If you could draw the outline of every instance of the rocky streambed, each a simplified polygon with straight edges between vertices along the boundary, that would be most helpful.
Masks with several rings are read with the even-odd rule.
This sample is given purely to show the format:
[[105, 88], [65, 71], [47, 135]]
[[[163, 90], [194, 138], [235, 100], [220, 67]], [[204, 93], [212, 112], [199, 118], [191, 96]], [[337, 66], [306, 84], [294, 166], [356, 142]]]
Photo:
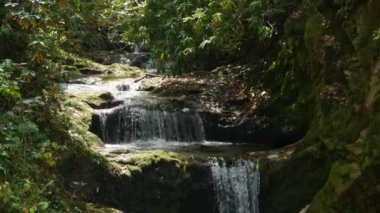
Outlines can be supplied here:
[[[281, 126], [273, 127], [281, 122], [265, 114], [264, 109], [270, 98], [266, 91], [224, 83], [219, 85], [215, 84], [216, 72], [214, 77], [209, 78], [189, 76], [185, 78], [170, 78], [166, 76], [157, 76], [141, 79], [144, 74], [135, 78], [111, 77], [107, 74], [82, 78], [64, 86], [66, 94], [65, 103], [67, 113], [73, 124], [72, 137], [76, 138], [88, 148], [68, 157], [62, 167], [65, 174], [66, 185], [68, 189], [89, 202], [118, 209], [127, 212], [224, 212], [220, 210], [239, 204], [221, 202], [230, 199], [217, 194], [214, 177], [243, 178], [239, 183], [252, 179], [252, 174], [243, 172], [254, 171], [262, 165], [262, 177], [273, 163], [289, 158], [294, 151], [293, 146], [277, 149], [272, 148], [286, 145], [298, 136], [291, 127]], [[254, 211], [246, 208], [259, 209], [259, 197], [262, 204], [270, 198], [260, 196], [249, 200], [258, 200], [255, 204], [244, 203], [242, 211]], [[215, 159], [220, 159], [222, 163], [213, 171], [226, 172], [223, 176], [212, 174], [211, 166], [215, 165]], [[270, 185], [265, 178], [261, 177], [264, 185], [257, 185], [258, 189], [269, 191]], [[229, 193], [232, 197], [234, 187], [244, 187], [251, 190], [255, 188], [233, 184], [225, 187], [230, 188]], [[241, 172], [242, 176], [234, 177], [235, 169]], [[233, 183], [235, 181], [225, 181], [219, 180], [220, 184]], [[237, 163], [243, 160], [251, 163]], [[216, 92], [224, 89], [224, 93]], [[235, 202], [249, 202], [239, 200]], [[249, 191], [245, 193], [256, 194]]]

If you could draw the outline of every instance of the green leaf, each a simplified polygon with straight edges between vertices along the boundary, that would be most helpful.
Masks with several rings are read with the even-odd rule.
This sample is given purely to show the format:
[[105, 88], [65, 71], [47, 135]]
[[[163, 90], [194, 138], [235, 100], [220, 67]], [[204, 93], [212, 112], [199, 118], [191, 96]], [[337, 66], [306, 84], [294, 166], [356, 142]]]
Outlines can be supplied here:
[[215, 40], [216, 36], [213, 36], [208, 39], [203, 41], [199, 46], [202, 50], [203, 49], [207, 46], [206, 45], [212, 44], [211, 43]]
[[36, 213], [38, 210], [38, 208], [35, 204], [33, 207], [29, 208], [29, 213]]
[[45, 201], [41, 201], [43, 202], [39, 202], [38, 205], [38, 209], [40, 210], [44, 210], [48, 209], [49, 205], [49, 202]]
[[20, 134], [30, 134], [38, 132], [38, 128], [36, 124], [32, 122], [28, 121], [23, 123], [22, 123], [18, 125], [17, 129]]

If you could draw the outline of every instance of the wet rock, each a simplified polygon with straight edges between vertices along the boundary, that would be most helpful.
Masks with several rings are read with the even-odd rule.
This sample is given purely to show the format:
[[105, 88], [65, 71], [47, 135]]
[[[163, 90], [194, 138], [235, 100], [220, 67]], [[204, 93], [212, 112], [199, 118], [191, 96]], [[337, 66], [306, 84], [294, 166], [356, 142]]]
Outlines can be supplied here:
[[100, 95], [99, 94], [99, 98], [104, 99], [102, 100], [110, 101], [114, 100], [114, 99], [113, 95], [109, 92], [105, 93], [104, 93]]
[[278, 120], [264, 116], [249, 116], [245, 118], [236, 119], [231, 113], [216, 113], [205, 111], [200, 114], [202, 118], [206, 136], [206, 139], [210, 141], [222, 141], [238, 143], [252, 143], [265, 145], [269, 148], [278, 147], [293, 143], [303, 137], [306, 133], [307, 127], [303, 128], [294, 126], [288, 126], [284, 124], [278, 123]]
[[119, 84], [121, 85], [117, 85], [116, 88], [120, 91], [129, 91], [130, 89], [130, 85], [126, 84]]
[[92, 68], [82, 68], [78, 71], [81, 71], [79, 72], [85, 75], [98, 75], [103, 74], [103, 71], [94, 69]]
[[131, 57], [131, 60], [130, 65], [133, 66], [142, 67], [144, 63], [145, 64], [150, 58], [150, 54], [148, 53], [135, 53], [134, 52], [133, 57]]
[[125, 102], [121, 100], [115, 100], [117, 101], [103, 102], [98, 104], [90, 103], [92, 102], [87, 102], [85, 101], [91, 108], [96, 109], [107, 109], [116, 107], [121, 105]]
[[247, 97], [236, 97], [238, 98], [230, 99], [226, 102], [226, 103], [231, 106], [239, 106], [247, 104], [249, 102], [249, 98]]
[[153, 91], [157, 88], [154, 86], [142, 86], [144, 87], [139, 87], [139, 91]]
[[198, 88], [194, 88], [192, 89], [191, 89], [187, 92], [190, 94], [195, 95], [200, 94], [204, 91], [202, 89]]
[[115, 100], [115, 99], [111, 93], [107, 92], [106, 93], [82, 94], [77, 94], [77, 97], [81, 99], [82, 101], [88, 105], [93, 109], [107, 109], [116, 107], [123, 104], [125, 102], [122, 100]]
[[[215, 194], [208, 165], [188, 164], [185, 165], [169, 153], [161, 151], [154, 151], [152, 152], [142, 153], [134, 157], [136, 166], [114, 164], [99, 156], [89, 153], [81, 153], [77, 155], [73, 155], [66, 158], [59, 167], [60, 170], [65, 177], [65, 185], [68, 191], [76, 193], [82, 199], [89, 202], [114, 208], [119, 209], [125, 212], [143, 212], [147, 213], [162, 212], [177, 212], [190, 213], [194, 212], [205, 213], [215, 212]], [[85, 187], [73, 187], [69, 184], [74, 181], [87, 183]]]

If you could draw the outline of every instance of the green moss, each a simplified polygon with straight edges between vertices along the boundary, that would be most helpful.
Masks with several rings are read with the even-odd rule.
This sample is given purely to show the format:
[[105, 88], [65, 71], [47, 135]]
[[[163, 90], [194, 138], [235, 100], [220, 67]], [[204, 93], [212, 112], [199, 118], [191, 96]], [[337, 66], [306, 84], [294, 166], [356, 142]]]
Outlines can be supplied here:
[[380, 208], [380, 201], [379, 180], [380, 176], [378, 171], [379, 165], [380, 167], [379, 158], [370, 164], [362, 171], [362, 175], [352, 183], [351, 187], [341, 195], [336, 205], [336, 209], [341, 212], [366, 212], [373, 213], [377, 212]]
[[260, 206], [267, 212], [298, 212], [308, 204], [312, 200], [314, 196], [323, 185], [325, 183], [331, 163], [329, 157], [328, 151], [322, 147], [312, 146], [304, 150], [296, 152], [289, 160], [278, 162], [265, 161], [261, 163], [261, 175]]
[[70, 133], [71, 139], [75, 141], [80, 144], [88, 146], [98, 146], [103, 144], [101, 140], [94, 134], [89, 131], [89, 129], [92, 119], [92, 111], [91, 107], [80, 99], [76, 97], [71, 97], [66, 99], [65, 104], [65, 112], [66, 116], [70, 118], [70, 124], [72, 132]]
[[314, 212], [335, 212], [335, 204], [338, 200], [340, 195], [347, 191], [350, 187], [356, 178], [357, 179], [361, 174], [361, 170], [358, 164], [354, 163], [335, 162], [332, 166], [330, 172], [329, 177], [325, 185], [322, 189], [313, 200], [309, 208], [309, 212], [313, 213]]
[[309, 18], [306, 24], [304, 38], [305, 43], [307, 50], [308, 48], [310, 52], [314, 54], [317, 49], [319, 45], [320, 39], [323, 32], [323, 25], [322, 27], [323, 18], [321, 15], [317, 14], [316, 14]]
[[141, 152], [136, 154], [132, 154], [127, 156], [120, 162], [119, 161], [119, 165], [122, 165], [122, 169], [124, 173], [125, 174], [129, 175], [137, 173], [142, 173], [143, 169], [152, 165], [153, 165], [164, 162], [173, 163], [175, 164], [177, 168], [179, 168], [181, 163], [181, 160], [179, 159], [177, 154], [170, 152], [159, 150], [155, 150], [157, 151], [151, 151]]
[[119, 64], [117, 63], [109, 65], [104, 65], [97, 63], [92, 60], [77, 54], [66, 52], [62, 50], [58, 52], [62, 61], [63, 60], [62, 64], [64, 64], [63, 68], [66, 72], [66, 78], [71, 79], [83, 76], [79, 71], [82, 68], [87, 68], [98, 71], [102, 73], [108, 74], [101, 78], [105, 80], [117, 78], [136, 77], [141, 76], [144, 72], [143, 70], [136, 67], [134, 67], [124, 64]]

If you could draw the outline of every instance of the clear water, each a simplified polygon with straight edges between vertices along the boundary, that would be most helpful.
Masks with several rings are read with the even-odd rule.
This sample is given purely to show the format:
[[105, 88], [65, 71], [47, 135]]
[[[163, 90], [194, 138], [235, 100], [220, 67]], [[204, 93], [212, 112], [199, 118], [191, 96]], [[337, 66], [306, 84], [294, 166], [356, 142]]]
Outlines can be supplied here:
[[217, 196], [217, 200], [220, 213], [259, 213], [258, 197], [260, 188], [260, 174], [258, 168], [258, 162], [240, 159], [235, 162], [231, 165], [227, 165], [224, 159], [220, 158], [210, 158], [211, 170], [215, 189]]

